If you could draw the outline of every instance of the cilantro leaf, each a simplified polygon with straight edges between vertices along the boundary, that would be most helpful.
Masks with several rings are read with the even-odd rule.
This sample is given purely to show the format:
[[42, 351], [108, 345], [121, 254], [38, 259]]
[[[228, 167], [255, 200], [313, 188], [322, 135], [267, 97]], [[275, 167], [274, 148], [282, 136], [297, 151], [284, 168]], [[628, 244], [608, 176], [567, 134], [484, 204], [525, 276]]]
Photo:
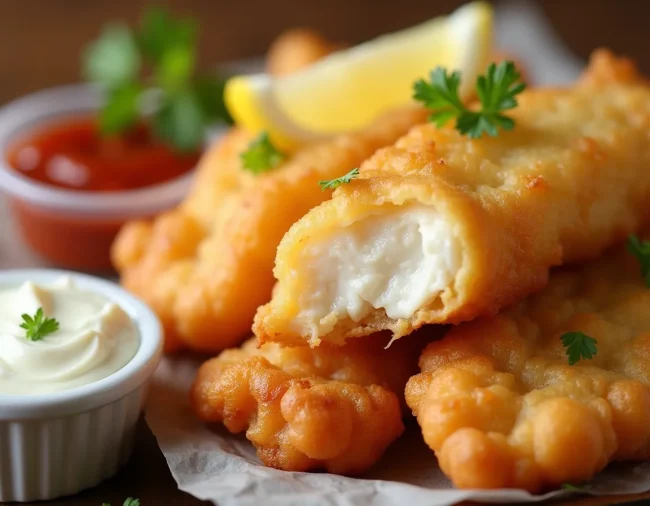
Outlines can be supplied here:
[[139, 115], [139, 104], [138, 100], [142, 89], [138, 83], [134, 82], [127, 82], [109, 91], [106, 102], [103, 108], [100, 112], [100, 126], [103, 133], [108, 134], [117, 133], [127, 129], [137, 122]]
[[429, 82], [422, 79], [415, 82], [413, 88], [413, 98], [422, 103], [425, 107], [434, 110], [428, 119], [440, 128], [452, 118], [456, 119], [455, 128], [462, 134], [474, 138], [479, 138], [484, 134], [491, 136], [498, 136], [498, 130], [512, 130], [515, 125], [514, 121], [501, 113], [517, 106], [516, 96], [524, 90], [526, 85], [520, 82], [520, 75], [512, 61], [506, 61], [498, 64], [489, 64], [485, 75], [477, 77], [476, 90], [481, 106], [480, 110], [470, 110], [463, 103], [459, 96], [459, 89], [461, 77], [459, 71], [448, 74], [446, 69], [438, 67], [430, 73]]
[[359, 168], [354, 168], [349, 172], [341, 177], [330, 180], [319, 181], [319, 185], [322, 191], [329, 189], [334, 189], [338, 187], [343, 184], [347, 184], [351, 182], [351, 180], [357, 178], [359, 174]]
[[581, 332], [570, 332], [562, 335], [561, 340], [563, 345], [566, 349], [566, 353], [569, 365], [574, 365], [582, 359], [592, 359], [597, 353], [596, 340]]
[[204, 118], [199, 99], [193, 91], [184, 91], [172, 96], [168, 96], [164, 104], [155, 116], [154, 121], [155, 132], [159, 137], [173, 145], [178, 151], [190, 151], [198, 148], [204, 140]]
[[53, 318], [45, 318], [42, 308], [39, 308], [33, 317], [27, 314], [20, 315], [23, 321], [20, 327], [26, 330], [26, 339], [33, 341], [37, 341], [42, 339], [47, 335], [56, 332], [59, 328], [59, 322]]
[[121, 25], [110, 25], [104, 29], [98, 40], [93, 43], [88, 47], [83, 56], [83, 70], [86, 78], [106, 87], [110, 88], [136, 79], [139, 73], [141, 63], [140, 56], [136, 42], [128, 27]]
[[638, 260], [641, 266], [641, 274], [645, 282], [646, 286], [650, 287], [650, 241], [645, 240], [641, 242], [634, 234], [628, 237], [627, 245], [628, 251], [634, 255]]
[[243, 168], [257, 174], [267, 171], [275, 167], [285, 159], [285, 155], [275, 147], [271, 141], [267, 132], [262, 132], [259, 136], [250, 143], [247, 150], [240, 154]]
[[138, 44], [144, 56], [153, 63], [159, 63], [171, 48], [182, 48], [191, 49], [195, 46], [197, 33], [196, 23], [190, 19], [175, 19], [163, 8], [159, 6], [154, 6], [145, 11], [137, 37]]

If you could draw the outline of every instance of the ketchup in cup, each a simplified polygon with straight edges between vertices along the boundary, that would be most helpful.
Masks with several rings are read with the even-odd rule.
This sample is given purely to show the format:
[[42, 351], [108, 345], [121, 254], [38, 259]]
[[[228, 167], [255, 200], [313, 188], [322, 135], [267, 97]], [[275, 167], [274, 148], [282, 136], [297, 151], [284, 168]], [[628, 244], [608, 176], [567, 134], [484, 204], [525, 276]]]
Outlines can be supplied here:
[[[88, 271], [111, 270], [110, 247], [122, 224], [131, 219], [148, 218], [179, 203], [187, 192], [192, 172], [199, 158], [199, 152], [181, 153], [154, 137], [148, 125], [138, 124], [128, 131], [112, 136], [102, 135], [97, 124], [96, 110], [98, 99], [95, 91], [83, 86], [76, 85], [41, 92], [14, 102], [0, 111], [0, 148], [4, 159], [0, 165], [0, 187], [7, 195], [22, 237], [36, 252], [57, 266]], [[81, 111], [70, 112], [71, 104]]]
[[141, 188], [169, 181], [192, 170], [198, 159], [197, 153], [188, 154], [177, 153], [154, 137], [146, 125], [140, 124], [123, 134], [104, 137], [100, 135], [95, 117], [82, 117], [53, 123], [16, 141], [9, 149], [7, 158], [11, 167], [26, 177], [42, 183], [70, 190], [101, 192], [113, 192]]

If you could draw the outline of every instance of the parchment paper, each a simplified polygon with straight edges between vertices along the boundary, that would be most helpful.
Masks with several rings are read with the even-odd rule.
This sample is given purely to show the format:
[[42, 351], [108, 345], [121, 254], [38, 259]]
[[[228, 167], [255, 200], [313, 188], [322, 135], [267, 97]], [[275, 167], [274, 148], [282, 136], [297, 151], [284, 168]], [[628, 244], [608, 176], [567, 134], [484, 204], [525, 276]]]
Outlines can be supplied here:
[[[260, 464], [251, 445], [242, 437], [229, 434], [221, 427], [208, 428], [194, 418], [188, 405], [187, 392], [200, 362], [194, 358], [166, 358], [156, 373], [146, 408], [146, 418], [157, 439], [179, 488], [199, 498], [212, 501], [221, 506], [321, 506], [393, 506], [442, 506], [468, 499], [495, 503], [536, 502], [566, 494], [560, 491], [538, 496], [517, 490], [484, 492], [454, 490], [438, 468], [434, 456], [423, 443], [416, 424], [412, 424], [401, 439], [389, 449], [377, 466], [363, 478], [356, 479], [317, 473], [289, 473], [266, 468]], [[535, 84], [562, 84], [572, 81], [579, 73], [583, 63], [568, 53], [541, 16], [541, 12], [531, 2], [513, 2], [501, 5], [497, 13], [497, 37], [499, 46], [517, 56], [526, 66], [526, 71]], [[639, 493], [650, 489], [650, 463], [634, 466], [612, 466], [599, 476], [585, 489], [588, 493], [599, 494]], [[40, 267], [46, 265], [18, 239], [5, 202], [0, 194], [0, 268]], [[258, 70], [260, 59], [247, 62], [238, 62], [227, 67], [238, 71]]]
[[[197, 358], [166, 358], [158, 369], [147, 401], [146, 419], [156, 437], [179, 488], [198, 498], [212, 501], [220, 506], [404, 506], [444, 506], [467, 500], [500, 504], [522, 502], [537, 502], [569, 494], [559, 491], [535, 496], [521, 490], [476, 491], [454, 489], [438, 468], [432, 452], [425, 445], [414, 422], [399, 441], [392, 445], [379, 463], [363, 478], [348, 478], [329, 474], [284, 472], [262, 466], [249, 442], [243, 436], [233, 436], [220, 426], [208, 427], [193, 416], [189, 405], [187, 393], [200, 362]], [[650, 462], [638, 465], [611, 465], [584, 489], [588, 493], [598, 495], [639, 493], [650, 489]]]

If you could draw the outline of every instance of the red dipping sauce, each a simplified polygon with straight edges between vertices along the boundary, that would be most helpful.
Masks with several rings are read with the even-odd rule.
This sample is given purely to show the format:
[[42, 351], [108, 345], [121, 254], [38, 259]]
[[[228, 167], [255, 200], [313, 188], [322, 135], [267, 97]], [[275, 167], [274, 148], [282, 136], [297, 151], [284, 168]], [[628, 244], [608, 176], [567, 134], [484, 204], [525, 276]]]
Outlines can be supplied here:
[[[99, 195], [106, 195], [141, 190], [175, 180], [193, 169], [201, 155], [197, 152], [186, 154], [175, 152], [153, 136], [147, 125], [138, 125], [125, 135], [104, 137], [100, 134], [94, 116], [83, 116], [72, 119], [64, 119], [38, 128], [12, 142], [5, 153], [6, 161], [16, 173], [44, 187], [70, 192], [68, 199], [80, 199], [75, 195]], [[40, 206], [28, 200], [13, 197], [11, 203], [23, 237], [32, 248], [58, 266], [82, 270], [111, 270], [110, 253], [111, 244], [120, 228], [127, 219], [149, 216], [124, 216], [119, 206], [111, 213], [94, 214], [76, 210], [69, 211]]]
[[147, 126], [140, 124], [127, 133], [119, 136], [103, 137], [98, 130], [97, 123], [92, 116], [60, 121], [15, 142], [10, 148], [7, 157], [10, 165], [26, 177], [47, 184], [67, 189], [100, 192], [109, 192], [141, 188], [173, 179], [193, 169], [198, 161], [199, 153], [183, 154], [177, 153], [155, 138]]

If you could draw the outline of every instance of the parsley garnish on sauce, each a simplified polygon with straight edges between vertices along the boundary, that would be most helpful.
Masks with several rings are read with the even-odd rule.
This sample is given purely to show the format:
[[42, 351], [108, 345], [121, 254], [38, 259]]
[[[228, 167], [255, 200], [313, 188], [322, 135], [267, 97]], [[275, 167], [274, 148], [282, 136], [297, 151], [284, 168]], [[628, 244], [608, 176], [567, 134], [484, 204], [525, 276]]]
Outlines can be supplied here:
[[491, 136], [497, 136], [499, 128], [503, 130], [512, 130], [515, 124], [513, 120], [501, 113], [517, 106], [516, 95], [522, 92], [527, 86], [520, 80], [520, 75], [512, 61], [505, 61], [498, 64], [490, 63], [485, 74], [477, 77], [476, 90], [481, 107], [478, 111], [467, 108], [459, 98], [460, 72], [453, 72], [449, 76], [446, 69], [438, 67], [431, 72], [429, 82], [422, 79], [415, 82], [413, 88], [413, 98], [423, 103], [425, 107], [434, 110], [429, 119], [439, 127], [452, 118], [456, 119], [455, 128], [462, 134], [474, 138], [479, 138], [485, 133]]
[[354, 179], [358, 177], [359, 173], [359, 168], [354, 168], [349, 172], [341, 177], [330, 180], [319, 181], [319, 185], [322, 191], [329, 189], [334, 189], [338, 187], [343, 184], [348, 184]]
[[37, 341], [42, 339], [49, 334], [56, 332], [59, 328], [59, 323], [56, 319], [45, 317], [42, 308], [39, 308], [33, 317], [27, 314], [20, 315], [23, 321], [20, 327], [26, 330], [26, 339], [33, 341]]
[[563, 345], [566, 349], [566, 353], [569, 365], [574, 365], [579, 361], [583, 359], [592, 359], [597, 353], [596, 340], [581, 332], [570, 332], [562, 335], [561, 340]]

